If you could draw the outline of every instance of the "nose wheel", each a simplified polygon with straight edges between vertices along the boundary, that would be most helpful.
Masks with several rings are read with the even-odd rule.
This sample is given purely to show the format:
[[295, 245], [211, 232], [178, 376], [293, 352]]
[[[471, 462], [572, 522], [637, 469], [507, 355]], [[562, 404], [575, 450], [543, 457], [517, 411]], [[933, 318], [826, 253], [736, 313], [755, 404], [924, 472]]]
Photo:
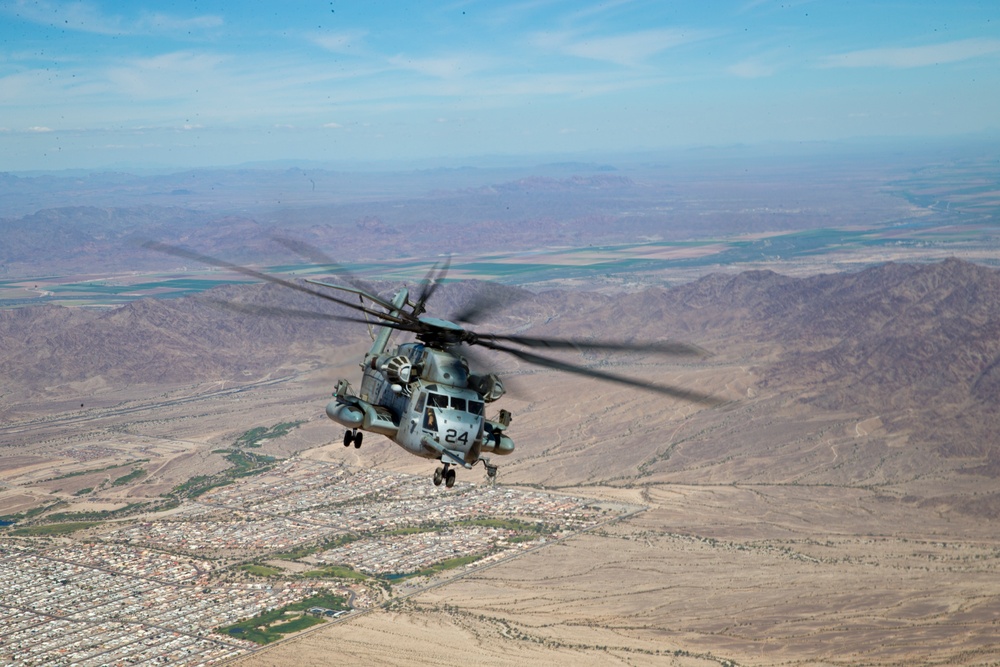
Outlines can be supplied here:
[[445, 484], [446, 488], [452, 488], [456, 480], [456, 471], [451, 468], [449, 464], [445, 464], [441, 467], [439, 467], [434, 471], [433, 481], [436, 486], [440, 486], [443, 480]]
[[363, 440], [363, 432], [356, 429], [345, 431], [343, 442], [344, 447], [348, 447], [353, 443], [355, 448], [360, 448]]

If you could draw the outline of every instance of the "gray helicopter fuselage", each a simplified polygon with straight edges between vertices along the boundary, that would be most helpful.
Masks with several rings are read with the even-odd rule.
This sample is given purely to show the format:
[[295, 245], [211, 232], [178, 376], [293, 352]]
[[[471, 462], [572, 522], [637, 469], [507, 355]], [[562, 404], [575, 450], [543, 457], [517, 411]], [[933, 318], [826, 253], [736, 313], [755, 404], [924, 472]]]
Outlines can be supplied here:
[[470, 376], [466, 361], [458, 355], [415, 342], [401, 344], [386, 354], [384, 346], [374, 346], [365, 359], [360, 390], [355, 397], [339, 388], [326, 410], [329, 417], [345, 426], [383, 434], [411, 453], [421, 457], [471, 465], [477, 461], [483, 452], [505, 454], [512, 452], [515, 444], [502, 432], [506, 425], [485, 419], [485, 401], [481, 394], [469, 386]]
[[[411, 453], [428, 458], [439, 458], [440, 452], [425, 443], [426, 437], [446, 448], [467, 453], [482, 434], [484, 421], [484, 403], [478, 393], [467, 387], [468, 371], [463, 359], [446, 352], [431, 349], [420, 343], [400, 344], [391, 355], [381, 355], [370, 361], [365, 369], [361, 387], [360, 397], [387, 409], [399, 426], [395, 439], [398, 444]], [[392, 381], [401, 379], [381, 370], [387, 356], [392, 360], [408, 359], [411, 374], [419, 372], [418, 376], [405, 385]]]

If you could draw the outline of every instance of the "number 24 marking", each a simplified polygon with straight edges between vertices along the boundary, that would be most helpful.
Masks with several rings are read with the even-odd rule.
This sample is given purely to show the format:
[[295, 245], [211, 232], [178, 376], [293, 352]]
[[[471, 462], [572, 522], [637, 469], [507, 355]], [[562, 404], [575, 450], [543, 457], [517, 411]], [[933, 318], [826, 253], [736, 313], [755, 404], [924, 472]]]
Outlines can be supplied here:
[[454, 429], [450, 429], [446, 432], [445, 439], [448, 444], [455, 444], [459, 443], [464, 445], [468, 444], [468, 432], [463, 432], [460, 434]]

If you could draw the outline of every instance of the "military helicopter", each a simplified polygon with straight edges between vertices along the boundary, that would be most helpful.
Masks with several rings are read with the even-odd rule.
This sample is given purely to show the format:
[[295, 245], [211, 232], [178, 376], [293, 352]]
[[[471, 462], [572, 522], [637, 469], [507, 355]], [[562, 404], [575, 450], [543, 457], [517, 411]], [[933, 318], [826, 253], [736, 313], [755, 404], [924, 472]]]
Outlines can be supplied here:
[[[433, 473], [433, 483], [451, 488], [456, 480], [456, 469], [483, 464], [489, 480], [495, 479], [498, 469], [486, 455], [509, 455], [516, 447], [506, 432], [513, 415], [502, 408], [490, 419], [484, 409], [507, 393], [499, 374], [471, 370], [468, 360], [475, 346], [497, 351], [535, 365], [635, 387], [679, 399], [709, 405], [721, 403], [717, 397], [668, 385], [656, 384], [571, 363], [530, 351], [536, 349], [591, 351], [635, 351], [658, 355], [705, 356], [709, 353], [696, 345], [678, 342], [631, 343], [484, 333], [464, 327], [457, 323], [473, 324], [496, 304], [484, 300], [471, 304], [448, 320], [425, 316], [426, 306], [447, 275], [450, 259], [434, 265], [421, 283], [420, 292], [414, 297], [406, 287], [397, 291], [391, 299], [384, 298], [319, 251], [303, 243], [285, 238], [277, 241], [318, 264], [331, 266], [349, 285], [306, 279], [308, 285], [360, 297], [358, 303], [285, 279], [177, 247], [153, 242], [145, 244], [148, 248], [230, 270], [327, 300], [363, 314], [365, 318], [268, 307], [268, 314], [291, 317], [325, 318], [370, 324], [373, 318], [379, 327], [372, 331], [373, 343], [361, 363], [362, 379], [357, 389], [346, 379], [340, 379], [325, 410], [329, 419], [345, 427], [343, 446], [361, 448], [365, 432], [383, 435], [413, 455], [442, 462]], [[390, 346], [390, 339], [396, 331], [412, 333], [415, 340]]]

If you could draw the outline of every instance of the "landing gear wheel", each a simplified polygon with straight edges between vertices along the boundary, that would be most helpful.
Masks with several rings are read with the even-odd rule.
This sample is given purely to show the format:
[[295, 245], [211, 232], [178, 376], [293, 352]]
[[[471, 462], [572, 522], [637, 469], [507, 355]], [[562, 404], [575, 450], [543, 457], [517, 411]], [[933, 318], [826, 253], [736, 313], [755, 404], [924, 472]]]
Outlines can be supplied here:
[[454, 486], [456, 479], [456, 471], [453, 469], [449, 469], [445, 474], [445, 482], [446, 488], [451, 488]]
[[363, 439], [363, 431], [356, 431], [353, 438], [354, 442], [354, 447], [357, 449], [361, 447]]
[[349, 430], [344, 433], [343, 445], [346, 447], [349, 447], [353, 440], [353, 433]]
[[438, 467], [435, 471], [433, 477], [433, 482], [435, 486], [440, 486], [443, 480], [444, 473], [444, 469], [442, 467]]

